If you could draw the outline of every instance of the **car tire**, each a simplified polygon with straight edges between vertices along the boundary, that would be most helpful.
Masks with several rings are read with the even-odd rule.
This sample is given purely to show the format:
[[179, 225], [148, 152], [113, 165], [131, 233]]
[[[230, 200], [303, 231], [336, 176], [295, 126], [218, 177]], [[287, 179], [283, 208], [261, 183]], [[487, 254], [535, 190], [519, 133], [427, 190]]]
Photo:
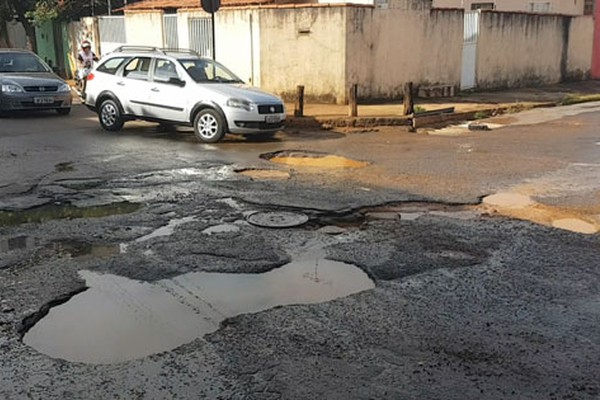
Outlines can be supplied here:
[[69, 115], [71, 111], [71, 110], [70, 106], [69, 108], [60, 108], [56, 109], [56, 111], [59, 115], [64, 116]]
[[124, 124], [124, 120], [121, 114], [120, 109], [118, 105], [114, 100], [110, 99], [103, 100], [98, 110], [99, 121], [104, 130], [110, 131], [118, 131], [122, 128]]
[[205, 143], [215, 143], [221, 140], [225, 135], [225, 124], [224, 119], [218, 111], [208, 108], [209, 109], [204, 109], [197, 113], [194, 119], [194, 132], [197, 139]]

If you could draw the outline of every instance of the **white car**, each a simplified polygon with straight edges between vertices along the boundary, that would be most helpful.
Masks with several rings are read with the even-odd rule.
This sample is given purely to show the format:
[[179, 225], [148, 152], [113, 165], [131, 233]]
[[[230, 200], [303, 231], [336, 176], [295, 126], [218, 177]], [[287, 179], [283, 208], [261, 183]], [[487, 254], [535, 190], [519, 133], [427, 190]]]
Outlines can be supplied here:
[[213, 143], [222, 139], [226, 133], [247, 134], [259, 133], [272, 134], [282, 128], [286, 117], [284, 105], [280, 98], [247, 85], [221, 64], [188, 50], [162, 50], [157, 48], [134, 46], [122, 46], [102, 59], [88, 77], [83, 97], [86, 106], [98, 114], [101, 126], [108, 131], [119, 131], [126, 121], [136, 119], [193, 126], [197, 138], [204, 142]]

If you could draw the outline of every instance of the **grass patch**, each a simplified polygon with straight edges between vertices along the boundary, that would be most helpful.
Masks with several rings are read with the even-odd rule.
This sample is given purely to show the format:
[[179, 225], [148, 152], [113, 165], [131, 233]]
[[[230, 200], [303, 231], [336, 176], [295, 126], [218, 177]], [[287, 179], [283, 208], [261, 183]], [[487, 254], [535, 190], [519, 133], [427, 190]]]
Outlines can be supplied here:
[[417, 105], [415, 105], [413, 110], [415, 114], [416, 113], [422, 113], [427, 111], [424, 107]]
[[596, 101], [600, 101], [600, 94], [591, 94], [589, 95], [568, 95], [563, 98], [560, 102], [559, 104], [562, 105], [569, 105], [582, 103]]

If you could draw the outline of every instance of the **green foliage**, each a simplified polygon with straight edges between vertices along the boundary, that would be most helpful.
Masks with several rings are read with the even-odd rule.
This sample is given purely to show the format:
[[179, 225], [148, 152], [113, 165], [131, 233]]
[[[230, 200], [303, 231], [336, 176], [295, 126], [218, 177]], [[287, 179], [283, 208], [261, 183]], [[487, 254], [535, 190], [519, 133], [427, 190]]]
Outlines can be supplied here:
[[414, 113], [422, 113], [427, 111], [424, 107], [417, 105], [415, 105], [414, 108]]

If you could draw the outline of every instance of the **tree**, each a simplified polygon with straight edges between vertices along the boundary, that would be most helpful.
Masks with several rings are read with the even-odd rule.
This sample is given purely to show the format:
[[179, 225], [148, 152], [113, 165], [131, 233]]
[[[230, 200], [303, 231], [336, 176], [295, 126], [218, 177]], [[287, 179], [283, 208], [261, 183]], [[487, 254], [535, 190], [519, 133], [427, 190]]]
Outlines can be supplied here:
[[5, 24], [2, 22], [14, 19], [22, 24], [25, 30], [30, 46], [33, 51], [37, 50], [35, 30], [35, 26], [42, 24], [48, 21], [61, 20], [69, 21], [78, 19], [85, 16], [101, 15], [107, 13], [109, 7], [114, 9], [139, 0], [26, 0], [3, 0], [0, 3], [0, 37], [2, 37], [2, 28]]

